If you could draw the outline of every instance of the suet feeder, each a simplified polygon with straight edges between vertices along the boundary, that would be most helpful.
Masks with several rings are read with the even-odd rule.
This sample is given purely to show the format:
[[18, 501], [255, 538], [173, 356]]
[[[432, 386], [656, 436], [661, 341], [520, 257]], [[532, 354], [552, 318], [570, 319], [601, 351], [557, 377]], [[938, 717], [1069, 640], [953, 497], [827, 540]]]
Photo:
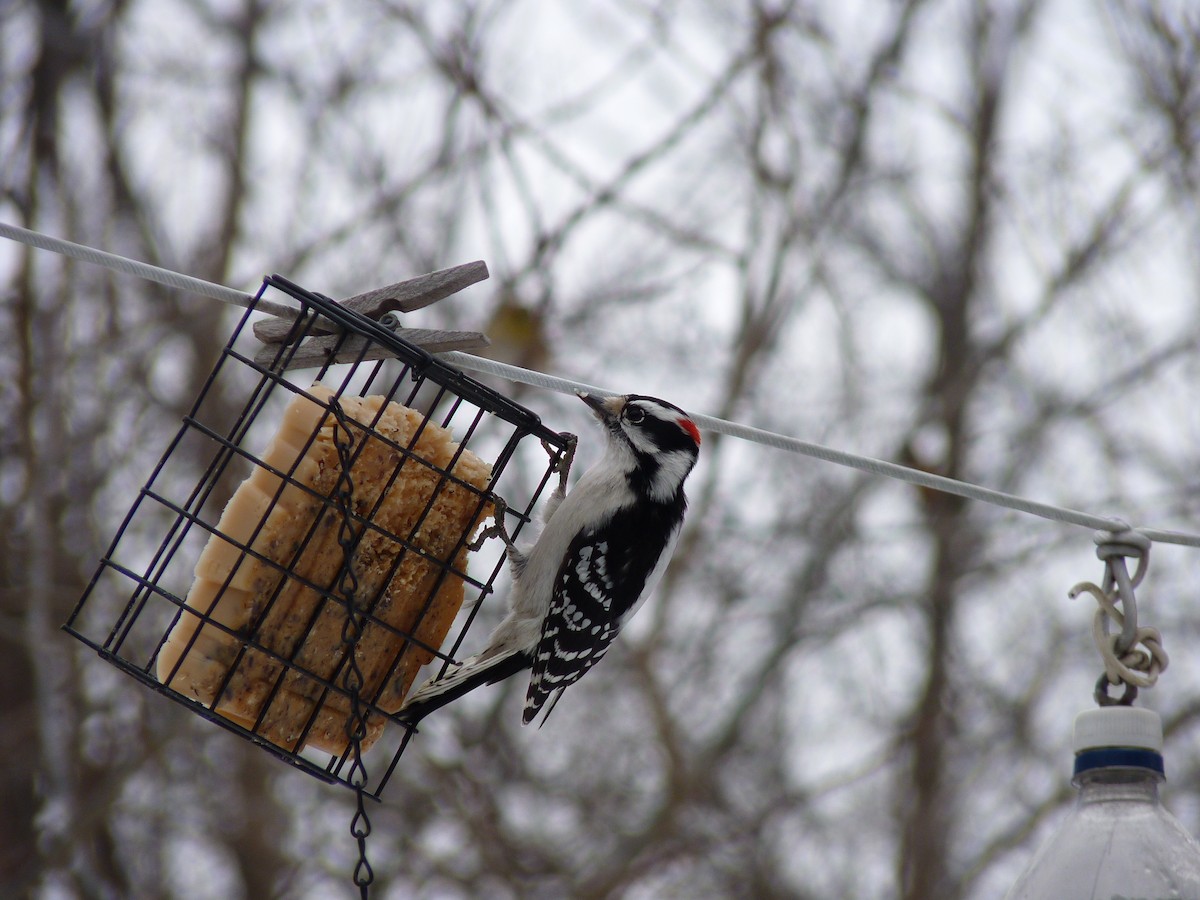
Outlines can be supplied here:
[[[377, 799], [394, 771], [411, 733], [395, 716], [420, 666], [439, 660], [448, 665], [505, 562], [502, 552], [477, 551], [490, 521], [503, 516], [510, 534], [519, 534], [569, 445], [531, 412], [432, 355], [438, 350], [479, 346], [479, 335], [398, 328], [396, 313], [418, 308], [486, 275], [482, 264], [470, 264], [338, 303], [277, 276], [268, 277], [230, 337], [190, 411], [133, 502], [65, 628], [109, 662], [188, 709], [323, 780], [343, 783]], [[370, 748], [371, 766], [368, 780], [359, 756]]]

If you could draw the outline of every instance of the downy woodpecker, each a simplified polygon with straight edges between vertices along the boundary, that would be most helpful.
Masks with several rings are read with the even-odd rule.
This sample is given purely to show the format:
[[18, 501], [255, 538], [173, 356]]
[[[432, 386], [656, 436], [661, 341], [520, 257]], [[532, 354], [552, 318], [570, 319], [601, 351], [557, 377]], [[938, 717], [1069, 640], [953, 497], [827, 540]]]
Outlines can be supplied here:
[[492, 633], [485, 649], [421, 687], [409, 697], [399, 716], [414, 725], [429, 713], [481, 685], [495, 683], [524, 670], [532, 669], [522, 721], [528, 725], [550, 699], [546, 717], [563, 692], [602, 658], [621, 629], [651, 594], [666, 568], [679, 537], [686, 507], [683, 483], [697, 461], [701, 437], [696, 426], [683, 410], [665, 401], [637, 394], [603, 399], [579, 393], [603, 426], [606, 442], [604, 456], [567, 494], [561, 484], [550, 497], [543, 513], [544, 527], [531, 548], [522, 552], [509, 542], [508, 554], [513, 581], [508, 614]]

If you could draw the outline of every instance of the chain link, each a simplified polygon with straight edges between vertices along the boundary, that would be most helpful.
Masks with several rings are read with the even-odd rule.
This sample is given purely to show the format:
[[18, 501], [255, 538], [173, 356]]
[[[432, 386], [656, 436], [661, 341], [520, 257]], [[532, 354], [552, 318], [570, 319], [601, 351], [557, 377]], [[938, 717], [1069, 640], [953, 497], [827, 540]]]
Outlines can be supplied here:
[[353, 750], [348, 780], [355, 789], [357, 807], [350, 826], [350, 832], [357, 842], [359, 856], [353, 872], [353, 882], [358, 886], [362, 900], [367, 900], [374, 874], [367, 857], [366, 841], [371, 832], [371, 825], [366, 810], [366, 796], [367, 772], [362, 760], [362, 744], [367, 734], [366, 720], [367, 714], [360, 695], [365, 681], [357, 659], [357, 647], [363, 631], [364, 619], [356, 607], [358, 580], [354, 567], [356, 537], [352, 519], [354, 499], [354, 487], [351, 472], [353, 436], [347, 424], [347, 418], [337, 398], [331, 398], [330, 408], [337, 421], [335, 427], [335, 443], [340, 469], [339, 479], [335, 487], [334, 499], [341, 517], [338, 542], [343, 552], [342, 570], [337, 589], [346, 609], [341, 636], [348, 659], [342, 683], [349, 697], [351, 710], [346, 729]]

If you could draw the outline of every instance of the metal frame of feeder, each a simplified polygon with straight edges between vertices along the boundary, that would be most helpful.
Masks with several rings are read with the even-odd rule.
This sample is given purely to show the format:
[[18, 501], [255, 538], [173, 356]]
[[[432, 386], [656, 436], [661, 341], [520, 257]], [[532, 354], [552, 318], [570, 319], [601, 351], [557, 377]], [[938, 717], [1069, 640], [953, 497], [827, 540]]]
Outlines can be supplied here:
[[[216, 599], [206, 612], [185, 604], [197, 542], [219, 532], [216, 524], [238, 475], [231, 465], [263, 466], [282, 481], [258, 527], [262, 526], [287, 483], [306, 489], [324, 505], [315, 518], [338, 512], [337, 497], [320, 495], [263, 461], [244, 445], [263, 436], [253, 428], [275, 394], [307, 394], [284, 375], [299, 353], [311, 358], [318, 341], [324, 359], [312, 381], [332, 378], [336, 367], [346, 366], [327, 412], [335, 414], [340, 396], [378, 394], [406, 405], [428, 404], [417, 435], [432, 421], [454, 430], [460, 453], [473, 441], [503, 441], [500, 451], [487, 454], [493, 470], [486, 492], [479, 492], [477, 513], [499, 497], [495, 489], [525, 439], [538, 440], [548, 459], [544, 471], [530, 470], [528, 496], [506, 496], [498, 507], [517, 521], [508, 530], [515, 535], [530, 521], [531, 513], [569, 447], [568, 437], [547, 429], [534, 413], [433, 356], [378, 322], [277, 275], [268, 276], [229, 339], [188, 415], [136, 498], [64, 628], [107, 661], [194, 712], [324, 781], [344, 784], [378, 800], [411, 737], [411, 730], [374, 704], [377, 697], [362, 697], [366, 715], [384, 717], [384, 733], [373, 755], [391, 747], [391, 759], [364, 785], [354, 780], [355, 765], [349, 748], [339, 756], [281, 746], [257, 731], [288, 674], [319, 684], [323, 692], [306, 727], [311, 728], [329, 692], [348, 696], [340, 683], [348, 652], [328, 678], [303, 667], [296, 661], [308, 633], [284, 656], [259, 641], [256, 628], [268, 611], [256, 611], [248, 634], [225, 627], [211, 617]], [[155, 661], [184, 610], [201, 621], [192, 637], [211, 626], [237, 638], [242, 648], [210, 704], [188, 697], [158, 680]], [[274, 687], [252, 729], [230, 720], [215, 709], [243, 656], [250, 651], [267, 657], [279, 670]], [[286, 340], [249, 355], [235, 348], [268, 288], [283, 293], [300, 304]], [[451, 574], [476, 596], [465, 598], [463, 627], [447, 636], [448, 652], [423, 646], [444, 664], [451, 661], [505, 562], [501, 553], [485, 579], [452, 569], [450, 562], [424, 557], [443, 569], [437, 584]], [[362, 618], [402, 639], [402, 644], [380, 684], [380, 692], [415, 639], [372, 615], [391, 575], [363, 611]], [[210, 421], [225, 392], [246, 370], [255, 376], [240, 389], [240, 410], [227, 425]], [[336, 587], [348, 570], [346, 563], [330, 585], [303, 584], [319, 594], [313, 621], [328, 604], [345, 604]], [[284, 581], [296, 575], [243, 542], [221, 535], [244, 554], [281, 570]], [[393, 572], [407, 553], [419, 553], [406, 535], [386, 534], [400, 546]], [[390, 446], [402, 456], [397, 466], [430, 464], [396, 443]], [[373, 439], [391, 443], [369, 423], [351, 423]], [[434, 495], [456, 476], [434, 466], [440, 477]], [[438, 587], [430, 590], [416, 625], [428, 611]], [[195, 459], [208, 460], [197, 482]], [[374, 526], [367, 515], [360, 524], [360, 533]], [[458, 415], [470, 418], [461, 435]], [[435, 500], [431, 496], [414, 534]]]

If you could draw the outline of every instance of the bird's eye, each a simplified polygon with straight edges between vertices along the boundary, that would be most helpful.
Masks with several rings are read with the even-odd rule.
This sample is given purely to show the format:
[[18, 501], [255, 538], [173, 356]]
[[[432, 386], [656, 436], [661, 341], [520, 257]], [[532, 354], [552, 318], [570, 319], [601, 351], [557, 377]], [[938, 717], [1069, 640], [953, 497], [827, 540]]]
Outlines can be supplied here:
[[644, 421], [646, 414], [644, 410], [637, 406], [628, 406], [625, 412], [625, 416], [626, 420], [635, 425], [639, 424]]

